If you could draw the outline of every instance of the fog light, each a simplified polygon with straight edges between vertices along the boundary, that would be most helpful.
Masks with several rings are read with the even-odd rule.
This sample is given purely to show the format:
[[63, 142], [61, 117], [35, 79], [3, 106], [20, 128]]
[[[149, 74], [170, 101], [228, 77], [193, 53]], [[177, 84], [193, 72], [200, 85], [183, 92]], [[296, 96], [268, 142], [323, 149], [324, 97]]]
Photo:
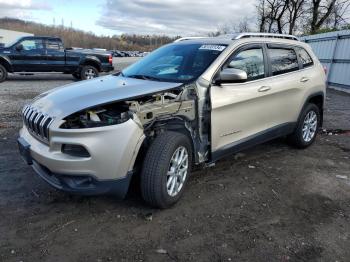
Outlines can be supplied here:
[[61, 149], [62, 153], [64, 153], [72, 156], [81, 157], [90, 157], [90, 155], [88, 151], [82, 146], [81, 145], [67, 144], [63, 144]]

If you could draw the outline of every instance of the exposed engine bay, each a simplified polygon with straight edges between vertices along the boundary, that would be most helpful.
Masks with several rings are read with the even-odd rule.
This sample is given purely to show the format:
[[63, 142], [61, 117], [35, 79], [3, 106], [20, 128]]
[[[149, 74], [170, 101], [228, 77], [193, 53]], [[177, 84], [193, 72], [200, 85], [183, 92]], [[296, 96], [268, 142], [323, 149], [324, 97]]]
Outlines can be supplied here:
[[190, 88], [185, 88], [182, 90], [173, 90], [158, 94], [151, 95], [147, 95], [138, 99], [113, 103], [99, 106], [81, 111], [73, 114], [66, 118], [64, 123], [60, 127], [65, 129], [88, 128], [97, 127], [120, 124], [129, 120], [130, 118], [134, 120], [144, 127], [151, 123], [164, 117], [170, 118], [169, 117], [177, 116], [183, 117], [188, 121], [193, 121], [195, 118], [195, 90]]
[[195, 85], [188, 85], [180, 89], [176, 89], [150, 95], [146, 95], [136, 99], [132, 99], [98, 106], [75, 113], [65, 118], [65, 122], [59, 127], [65, 129], [72, 129], [89, 128], [116, 125], [127, 121], [131, 119], [143, 129], [146, 136], [153, 137], [157, 132], [170, 127], [171, 123], [173, 124], [172, 128], [185, 128], [191, 136], [197, 153], [196, 157], [196, 161], [202, 162], [206, 160], [208, 156], [208, 134], [206, 129], [202, 129], [207, 125], [202, 117], [197, 117], [198, 98]]

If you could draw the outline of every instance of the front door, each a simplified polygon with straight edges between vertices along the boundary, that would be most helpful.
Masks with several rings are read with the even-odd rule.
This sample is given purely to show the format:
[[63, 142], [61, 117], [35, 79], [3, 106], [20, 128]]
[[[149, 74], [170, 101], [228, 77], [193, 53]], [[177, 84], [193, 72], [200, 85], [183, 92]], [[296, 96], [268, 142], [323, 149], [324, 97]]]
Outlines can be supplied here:
[[[22, 71], [33, 72], [40, 72], [45, 71], [45, 52], [43, 43], [43, 39], [32, 39], [28, 38], [30, 39], [25, 39], [18, 43], [14, 48], [10, 57], [13, 63], [14, 71], [18, 72]], [[15, 49], [19, 44], [23, 45], [21, 49]]]

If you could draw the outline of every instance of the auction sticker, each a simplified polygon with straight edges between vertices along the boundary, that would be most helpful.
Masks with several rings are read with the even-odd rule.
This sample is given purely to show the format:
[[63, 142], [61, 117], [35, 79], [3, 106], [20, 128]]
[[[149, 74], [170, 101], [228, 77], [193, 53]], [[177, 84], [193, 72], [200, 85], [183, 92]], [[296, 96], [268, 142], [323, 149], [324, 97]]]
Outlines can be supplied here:
[[218, 51], [222, 51], [227, 47], [223, 45], [203, 45], [198, 49], [203, 50], [211, 50]]

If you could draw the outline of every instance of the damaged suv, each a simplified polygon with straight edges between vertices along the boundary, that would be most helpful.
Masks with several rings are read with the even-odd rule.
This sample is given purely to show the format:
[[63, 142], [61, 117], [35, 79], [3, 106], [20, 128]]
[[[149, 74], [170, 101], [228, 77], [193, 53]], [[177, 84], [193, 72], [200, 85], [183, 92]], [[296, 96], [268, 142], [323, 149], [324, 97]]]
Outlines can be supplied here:
[[208, 166], [224, 156], [278, 137], [287, 136], [289, 142], [300, 148], [305, 148], [313, 143], [322, 121], [325, 92], [325, 76], [323, 68], [307, 44], [299, 42], [294, 36], [250, 33], [209, 38], [186, 38], [164, 46], [117, 74], [71, 84], [39, 95], [31, 104], [25, 106], [22, 112], [24, 125], [20, 132], [18, 143], [22, 157], [32, 166], [38, 175], [55, 188], [68, 192], [89, 195], [111, 193], [123, 198], [127, 192], [132, 176], [138, 173], [143, 199], [151, 205], [162, 208], [169, 207], [181, 197], [193, 166], [200, 165]]

